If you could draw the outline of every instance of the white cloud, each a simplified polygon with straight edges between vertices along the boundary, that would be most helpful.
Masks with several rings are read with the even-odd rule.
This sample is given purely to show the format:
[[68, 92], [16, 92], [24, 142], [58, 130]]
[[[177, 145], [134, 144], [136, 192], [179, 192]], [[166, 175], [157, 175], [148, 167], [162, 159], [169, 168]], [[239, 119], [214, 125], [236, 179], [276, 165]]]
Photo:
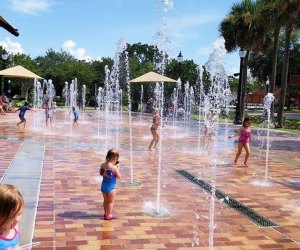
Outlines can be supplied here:
[[46, 11], [54, 4], [53, 0], [9, 0], [11, 5], [11, 9], [17, 12], [20, 12], [33, 15], [36, 14], [41, 11]]
[[92, 57], [88, 55], [85, 49], [81, 48], [76, 48], [76, 42], [72, 41], [73, 40], [69, 40], [65, 42], [64, 42], [62, 46], [62, 50], [63, 50], [69, 53], [75, 57], [76, 59], [81, 60], [91, 61], [92, 59]]
[[208, 57], [210, 54], [212, 50], [212, 47], [210, 46], [204, 46], [197, 48], [197, 54], [198, 54], [202, 56]]
[[216, 15], [215, 13], [213, 14], [198, 15], [192, 16], [183, 16], [179, 18], [177, 28], [181, 29], [185, 29], [191, 27], [197, 26], [205, 24], [212, 22], [218, 22], [220, 19], [219, 15]]
[[24, 53], [24, 51], [20, 43], [11, 41], [9, 37], [6, 37], [4, 41], [0, 41], [0, 45], [8, 51], [8, 52], [13, 54]]

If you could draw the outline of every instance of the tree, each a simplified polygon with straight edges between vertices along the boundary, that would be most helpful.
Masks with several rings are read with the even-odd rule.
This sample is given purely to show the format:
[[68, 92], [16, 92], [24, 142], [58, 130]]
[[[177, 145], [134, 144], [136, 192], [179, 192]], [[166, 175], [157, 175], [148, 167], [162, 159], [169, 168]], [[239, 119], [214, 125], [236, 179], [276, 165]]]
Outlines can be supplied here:
[[276, 1], [272, 0], [261, 0], [261, 7], [258, 14], [258, 18], [263, 24], [266, 28], [267, 30], [273, 34], [272, 53], [272, 62], [269, 63], [272, 65], [270, 73], [265, 76], [270, 76], [270, 87], [269, 92], [274, 93], [275, 89], [277, 66], [278, 53], [279, 39], [280, 31], [282, 24], [282, 18], [280, 12], [280, 11], [276, 5]]
[[79, 91], [82, 89], [82, 85], [85, 84], [87, 88], [87, 95], [90, 92], [91, 82], [93, 82], [96, 77], [96, 73], [90, 63], [82, 60], [78, 60], [68, 53], [63, 51], [57, 52], [51, 49], [47, 51], [45, 56], [40, 56], [35, 59], [35, 61], [39, 66], [45, 79], [52, 79], [54, 85], [58, 94], [61, 94], [67, 80], [70, 83], [73, 79], [77, 78]]
[[[197, 68], [197, 64], [195, 64], [193, 60], [185, 60], [182, 62], [178, 62], [177, 60], [173, 59], [167, 64], [166, 71], [166, 75], [171, 78], [176, 80], [180, 77], [182, 83], [181, 90], [184, 91], [184, 84], [188, 82], [193, 88], [195, 94], [196, 92], [196, 86], [195, 86], [198, 76], [196, 68]], [[172, 85], [166, 85], [166, 93], [170, 96], [174, 88], [174, 84], [170, 84]]]
[[[252, 76], [261, 82], [266, 82], [268, 76], [271, 74], [272, 70], [273, 46], [262, 52], [252, 53], [249, 60], [249, 68]], [[289, 74], [299, 74], [300, 70], [300, 32], [296, 30], [292, 33], [291, 40], [291, 44], [289, 66]], [[278, 57], [277, 67], [275, 79], [275, 89], [280, 87], [281, 73], [279, 69], [282, 68], [283, 63], [284, 47], [284, 42], [285, 38], [283, 33], [279, 36]]]
[[247, 52], [246, 56], [244, 59], [244, 65], [242, 73], [243, 77], [241, 92], [241, 96], [240, 103], [241, 103], [240, 110], [243, 117], [244, 113], [245, 97], [246, 91], [247, 75], [247, 71], [249, 55], [251, 51], [261, 51], [265, 49], [269, 43], [270, 38], [267, 33], [265, 28], [262, 24], [257, 17], [257, 13], [261, 6], [258, 2], [249, 0], [243, 0], [241, 3], [233, 5], [229, 13], [223, 20], [220, 25], [219, 29], [221, 33], [225, 40], [225, 47], [228, 52], [232, 52], [239, 48], [245, 48]]
[[281, 76], [281, 90], [278, 110], [277, 117], [277, 126], [281, 128], [283, 125], [283, 116], [285, 104], [286, 96], [286, 92], [288, 75], [289, 61], [289, 56], [291, 36], [293, 29], [300, 27], [300, 7], [299, 0], [277, 0], [276, 3], [277, 9], [280, 9], [284, 26], [285, 34], [285, 43], [283, 63], [282, 71]]

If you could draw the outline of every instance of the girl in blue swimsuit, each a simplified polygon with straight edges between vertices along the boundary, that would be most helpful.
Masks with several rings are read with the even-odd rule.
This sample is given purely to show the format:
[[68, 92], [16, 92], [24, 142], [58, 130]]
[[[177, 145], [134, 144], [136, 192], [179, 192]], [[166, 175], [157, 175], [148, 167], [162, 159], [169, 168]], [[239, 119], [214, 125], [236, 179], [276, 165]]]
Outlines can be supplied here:
[[12, 185], [6, 184], [0, 184], [0, 202], [1, 206], [0, 213], [0, 249], [3, 250], [17, 249], [20, 240], [20, 236], [18, 230], [18, 223], [21, 217], [21, 215], [24, 205], [24, 201], [22, 196], [18, 189]]
[[113, 206], [116, 195], [116, 179], [121, 179], [121, 175], [117, 165], [118, 163], [119, 156], [119, 152], [117, 150], [111, 149], [107, 152], [106, 160], [101, 166], [99, 171], [101, 176], [103, 176], [103, 179], [101, 187], [101, 191], [103, 195], [104, 201], [103, 200], [104, 214], [104, 218], [107, 220], [114, 219], [117, 217], [113, 215], [112, 214]]

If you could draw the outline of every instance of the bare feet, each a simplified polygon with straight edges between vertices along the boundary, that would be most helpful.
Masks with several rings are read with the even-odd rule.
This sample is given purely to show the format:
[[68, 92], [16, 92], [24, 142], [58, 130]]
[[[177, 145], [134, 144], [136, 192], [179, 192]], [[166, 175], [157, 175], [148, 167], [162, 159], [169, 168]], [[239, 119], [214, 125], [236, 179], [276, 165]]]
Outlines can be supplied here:
[[235, 160], [234, 163], [234, 165], [237, 165], [237, 160]]
[[248, 162], [244, 162], [244, 164], [247, 168], [248, 167], [250, 166], [246, 163]]

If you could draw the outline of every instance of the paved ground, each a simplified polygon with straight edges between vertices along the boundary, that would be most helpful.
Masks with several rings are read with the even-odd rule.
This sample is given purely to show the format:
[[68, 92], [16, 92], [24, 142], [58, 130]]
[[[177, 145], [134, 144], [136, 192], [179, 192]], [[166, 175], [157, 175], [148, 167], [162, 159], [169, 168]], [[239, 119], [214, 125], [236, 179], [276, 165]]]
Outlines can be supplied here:
[[[163, 129], [161, 172], [158, 172], [159, 160], [159, 151], [148, 151], [147, 147], [151, 138], [149, 128], [150, 118], [133, 117], [132, 131], [133, 137], [133, 167], [130, 166], [130, 147], [128, 117], [124, 115], [121, 122], [111, 116], [107, 121], [101, 113], [98, 120], [96, 113], [91, 112], [81, 116], [80, 128], [73, 128], [62, 112], [58, 112], [56, 122], [50, 129], [46, 129], [38, 113], [28, 111], [26, 115], [28, 119], [28, 127], [24, 130], [15, 126], [18, 119], [17, 113], [0, 117], [0, 180], [3, 181], [24, 143], [44, 144], [44, 156], [42, 160], [42, 170], [37, 210], [34, 212], [35, 222], [33, 242], [41, 242], [35, 249], [88, 249], [231, 249], [300, 249], [300, 155], [300, 136], [288, 133], [271, 133], [272, 144], [268, 168], [265, 164], [265, 152], [260, 146], [264, 144], [265, 132], [254, 133], [252, 148], [253, 153], [247, 168], [242, 165], [228, 167], [227, 163], [234, 157], [236, 146], [233, 141], [226, 141], [222, 126], [220, 134], [213, 142], [206, 144], [201, 136], [198, 141], [198, 127], [193, 127], [188, 131], [182, 127], [175, 128], [166, 125]], [[113, 147], [120, 150], [120, 168], [125, 184], [119, 183], [114, 210], [119, 219], [111, 221], [103, 221], [102, 196], [99, 190], [101, 179], [98, 175], [98, 169], [105, 156], [106, 149]], [[280, 225], [277, 227], [261, 228], [218, 200], [214, 202], [209, 194], [177, 174], [176, 169], [185, 169], [198, 178], [215, 184], [217, 188]], [[21, 233], [31, 229], [21, 222]], [[132, 175], [134, 182], [141, 182], [139, 186], [129, 185]], [[22, 244], [27, 244], [31, 239], [23, 239]], [[160, 192], [156, 189], [160, 182]], [[159, 216], [152, 215], [159, 211]]]

